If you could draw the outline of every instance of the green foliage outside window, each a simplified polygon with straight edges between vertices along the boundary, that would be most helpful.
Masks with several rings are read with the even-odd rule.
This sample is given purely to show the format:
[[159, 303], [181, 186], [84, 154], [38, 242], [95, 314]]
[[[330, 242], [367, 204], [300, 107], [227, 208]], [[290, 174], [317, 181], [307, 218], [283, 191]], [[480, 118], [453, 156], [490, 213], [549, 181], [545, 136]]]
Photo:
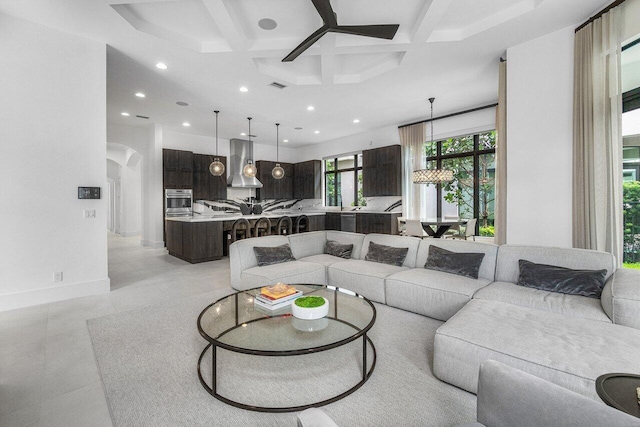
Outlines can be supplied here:
[[[640, 262], [640, 181], [628, 181], [623, 183], [623, 218], [624, 224], [623, 247], [623, 262], [632, 264]], [[625, 267], [640, 268], [632, 265], [625, 265]]]

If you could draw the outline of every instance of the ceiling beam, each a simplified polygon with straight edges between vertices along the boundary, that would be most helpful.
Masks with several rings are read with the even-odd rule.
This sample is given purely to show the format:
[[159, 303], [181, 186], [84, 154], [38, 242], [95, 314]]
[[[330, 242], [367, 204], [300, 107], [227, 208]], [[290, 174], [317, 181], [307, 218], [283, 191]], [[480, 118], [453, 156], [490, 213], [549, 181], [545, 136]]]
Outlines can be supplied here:
[[425, 4], [419, 13], [416, 21], [411, 31], [411, 41], [415, 43], [425, 43], [433, 32], [452, 2], [452, 0], [432, 0]]
[[201, 0], [215, 23], [230, 47], [232, 51], [245, 51], [247, 47], [246, 37], [240, 32], [240, 26], [234, 16], [229, 11], [222, 0]]

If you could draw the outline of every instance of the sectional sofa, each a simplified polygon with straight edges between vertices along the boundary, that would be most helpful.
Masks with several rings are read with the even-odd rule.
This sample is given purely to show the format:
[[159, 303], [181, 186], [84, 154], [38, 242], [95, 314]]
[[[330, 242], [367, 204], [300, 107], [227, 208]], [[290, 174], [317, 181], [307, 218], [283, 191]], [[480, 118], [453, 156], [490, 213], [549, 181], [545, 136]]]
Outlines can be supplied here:
[[[483, 361], [493, 359], [598, 401], [594, 383], [599, 375], [612, 372], [640, 373], [640, 272], [617, 268], [613, 256], [609, 253], [577, 249], [506, 245], [499, 246], [475, 242], [371, 234], [367, 235], [334, 231], [320, 231], [286, 236], [269, 236], [238, 241], [230, 246], [231, 284], [237, 291], [277, 282], [323, 284], [346, 288], [377, 302], [444, 321], [435, 336], [433, 371], [439, 379], [476, 394], [479, 368]], [[519, 260], [574, 269], [606, 270], [606, 282], [600, 299], [534, 289], [518, 285]], [[424, 268], [431, 245], [456, 253], [483, 253], [477, 279]], [[408, 249], [403, 264], [399, 266], [365, 260], [371, 243]], [[259, 267], [253, 247], [278, 247], [288, 243], [295, 260]], [[349, 259], [325, 254], [327, 240], [354, 245]]]

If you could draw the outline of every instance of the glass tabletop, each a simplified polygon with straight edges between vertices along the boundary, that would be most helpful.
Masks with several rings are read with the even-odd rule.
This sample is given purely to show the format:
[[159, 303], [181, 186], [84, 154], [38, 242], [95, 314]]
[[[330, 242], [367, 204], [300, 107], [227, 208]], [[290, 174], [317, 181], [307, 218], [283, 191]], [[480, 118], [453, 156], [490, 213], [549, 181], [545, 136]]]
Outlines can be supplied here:
[[203, 337], [217, 346], [242, 353], [255, 354], [300, 354], [335, 347], [354, 340], [366, 333], [375, 322], [376, 312], [375, 308], [369, 300], [350, 291], [330, 286], [294, 284], [294, 286], [306, 295], [319, 295], [329, 300], [329, 314], [324, 318], [316, 320], [302, 320], [292, 316], [290, 306], [273, 311], [261, 307], [254, 303], [255, 296], [260, 293], [260, 288], [237, 292], [219, 300], [204, 309], [198, 319], [198, 328]]

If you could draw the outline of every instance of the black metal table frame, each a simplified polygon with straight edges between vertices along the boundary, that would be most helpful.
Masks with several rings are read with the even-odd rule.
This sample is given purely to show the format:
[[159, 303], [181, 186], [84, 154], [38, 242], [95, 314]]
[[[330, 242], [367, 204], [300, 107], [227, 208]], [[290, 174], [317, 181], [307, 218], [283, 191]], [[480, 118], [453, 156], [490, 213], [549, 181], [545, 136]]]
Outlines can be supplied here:
[[[279, 413], [299, 411], [313, 407], [322, 406], [339, 400], [351, 394], [360, 388], [371, 376], [375, 368], [377, 356], [375, 346], [367, 334], [375, 322], [376, 316], [376, 310], [373, 304], [365, 297], [352, 292], [356, 297], [360, 297], [370, 305], [373, 312], [372, 319], [366, 327], [361, 329], [349, 322], [337, 318], [338, 308], [336, 295], [341, 288], [335, 287], [328, 287], [334, 291], [333, 316], [327, 316], [330, 320], [338, 321], [351, 327], [359, 332], [352, 336], [331, 344], [307, 349], [278, 351], [246, 349], [229, 345], [210, 337], [202, 330], [200, 322], [203, 315], [208, 309], [224, 299], [230, 298], [231, 294], [217, 300], [205, 308], [198, 317], [197, 324], [199, 332], [209, 343], [202, 352], [198, 360], [197, 369], [200, 382], [207, 392], [217, 399], [225, 403], [242, 409], [262, 412]], [[217, 347], [239, 353], [261, 356], [293, 356], [311, 354], [327, 351], [355, 341], [361, 337], [363, 341], [362, 372], [362, 379], [351, 388], [331, 398], [308, 404], [290, 407], [265, 407], [246, 404], [232, 400], [221, 395], [217, 391]], [[246, 322], [240, 323], [238, 317], [238, 296], [239, 294], [261, 289], [257, 288], [236, 292], [233, 296], [235, 300], [235, 325], [221, 333], [218, 338], [246, 324], [269, 319], [275, 317], [292, 316], [288, 313], [275, 316], [262, 317]], [[212, 355], [212, 381], [210, 387], [205, 381], [202, 374], [201, 365], [206, 353], [211, 347]], [[367, 341], [371, 347], [373, 358], [371, 366], [367, 371]], [[318, 286], [318, 289], [327, 289], [326, 285], [308, 285], [312, 286]]]

